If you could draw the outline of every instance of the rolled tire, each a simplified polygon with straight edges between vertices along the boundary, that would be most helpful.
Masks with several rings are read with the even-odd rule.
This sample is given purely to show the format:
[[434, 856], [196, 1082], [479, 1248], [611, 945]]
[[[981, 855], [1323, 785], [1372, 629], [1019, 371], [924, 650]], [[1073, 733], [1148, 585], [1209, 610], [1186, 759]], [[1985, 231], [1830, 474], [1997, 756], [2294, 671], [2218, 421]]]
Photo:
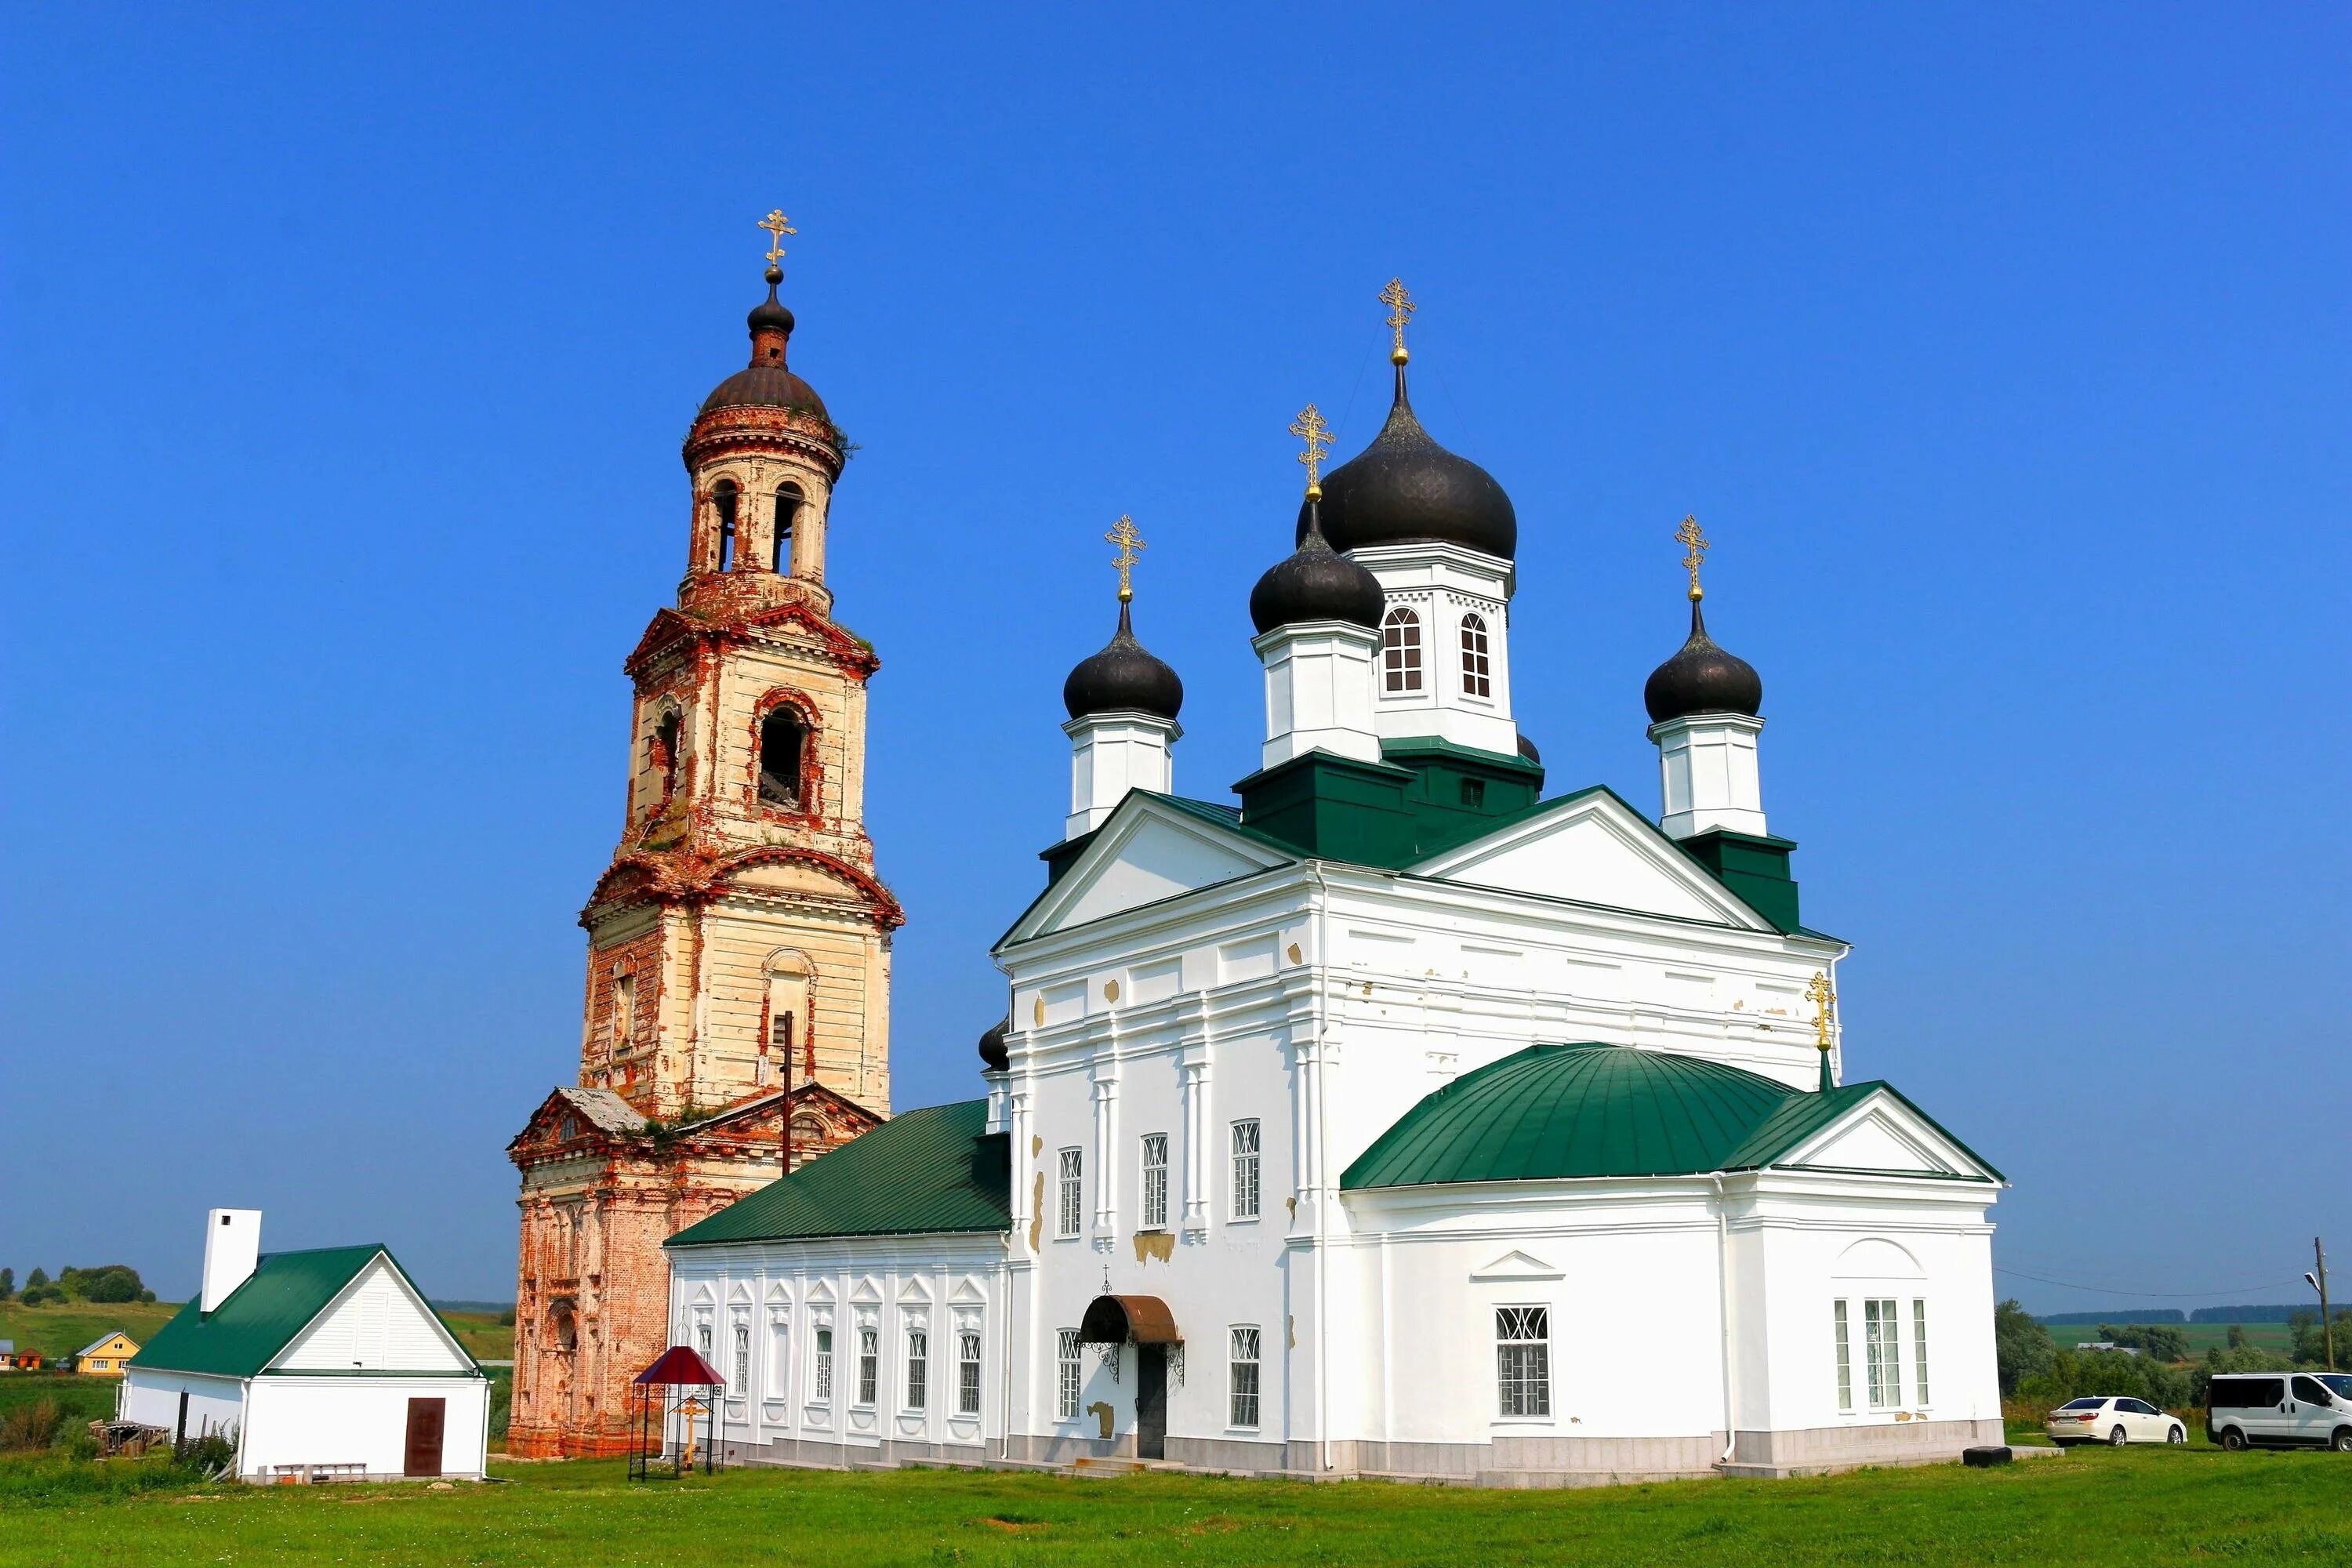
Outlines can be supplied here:
[[2127, 1436], [2125, 1428], [2119, 1424], [2110, 1433], [2107, 1439], [2109, 1446], [2116, 1447], [2125, 1446], [2127, 1441]]
[[2230, 1426], [2222, 1432], [2221, 1439], [2221, 1446], [2225, 1450], [2234, 1452], [2245, 1451], [2249, 1444], [2242, 1430]]
[[2352, 1453], [2352, 1426], [2339, 1428], [2334, 1433], [2330, 1446], [2334, 1451], [2341, 1453]]
[[2185, 1429], [2179, 1426], [2175, 1426], [2168, 1431], [2167, 1442], [2171, 1446], [2185, 1446], [2187, 1440]]

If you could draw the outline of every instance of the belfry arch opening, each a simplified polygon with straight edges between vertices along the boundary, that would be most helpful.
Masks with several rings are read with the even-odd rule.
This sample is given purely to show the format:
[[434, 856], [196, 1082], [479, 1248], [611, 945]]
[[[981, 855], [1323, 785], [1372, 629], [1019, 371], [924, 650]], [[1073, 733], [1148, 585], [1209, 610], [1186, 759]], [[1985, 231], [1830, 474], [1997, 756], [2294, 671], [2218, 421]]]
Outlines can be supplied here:
[[712, 496], [717, 531], [717, 562], [719, 571], [730, 570], [737, 539], [740, 489], [732, 479], [722, 479], [713, 488]]
[[772, 569], [778, 574], [789, 574], [793, 568], [793, 542], [795, 528], [805, 498], [797, 485], [788, 482], [779, 487], [775, 493], [772, 560]]
[[761, 805], [796, 812], [805, 810], [809, 731], [803, 717], [787, 705], [772, 710], [761, 721], [759, 735], [758, 797]]

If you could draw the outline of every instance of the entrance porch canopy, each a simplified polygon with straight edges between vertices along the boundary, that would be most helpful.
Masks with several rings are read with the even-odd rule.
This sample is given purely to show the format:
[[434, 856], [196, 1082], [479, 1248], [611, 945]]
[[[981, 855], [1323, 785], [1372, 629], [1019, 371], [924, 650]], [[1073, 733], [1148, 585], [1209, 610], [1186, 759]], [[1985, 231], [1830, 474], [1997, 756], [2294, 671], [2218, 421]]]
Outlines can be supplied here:
[[1183, 1342], [1167, 1303], [1153, 1295], [1098, 1295], [1087, 1308], [1080, 1325], [1080, 1342], [1090, 1344], [1117, 1344], [1128, 1342], [1165, 1345]]

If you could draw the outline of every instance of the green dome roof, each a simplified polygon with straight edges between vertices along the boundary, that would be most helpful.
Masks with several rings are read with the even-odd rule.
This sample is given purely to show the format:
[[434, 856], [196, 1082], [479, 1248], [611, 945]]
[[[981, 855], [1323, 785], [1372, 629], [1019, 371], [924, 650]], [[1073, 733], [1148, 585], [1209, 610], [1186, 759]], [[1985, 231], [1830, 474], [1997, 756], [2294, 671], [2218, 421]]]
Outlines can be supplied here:
[[1703, 1173], [1766, 1164], [1884, 1084], [1856, 1084], [1823, 1092], [1800, 1090], [1745, 1069], [1694, 1058], [1622, 1047], [1589, 1044], [1535, 1046], [1466, 1074], [1419, 1101], [1347, 1170], [1341, 1184], [1347, 1189], [1473, 1182]]

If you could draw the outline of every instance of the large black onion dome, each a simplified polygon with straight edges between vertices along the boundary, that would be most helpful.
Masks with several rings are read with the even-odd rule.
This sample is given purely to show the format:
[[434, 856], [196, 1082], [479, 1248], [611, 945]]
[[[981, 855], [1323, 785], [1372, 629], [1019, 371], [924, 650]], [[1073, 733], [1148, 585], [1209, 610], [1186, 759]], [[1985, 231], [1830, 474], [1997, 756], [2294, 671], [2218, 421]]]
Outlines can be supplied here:
[[746, 319], [752, 343], [751, 364], [721, 383], [702, 403], [700, 412], [729, 406], [761, 406], [796, 409], [825, 416], [824, 405], [812, 386], [786, 368], [787, 342], [795, 324], [793, 314], [776, 297], [782, 273], [772, 265], [767, 271], [768, 299], [754, 307]]
[[[1404, 367], [1396, 367], [1393, 407], [1380, 433], [1363, 452], [1323, 477], [1321, 531], [1335, 551], [1345, 552], [1370, 545], [1423, 541], [1449, 542], [1508, 560], [1516, 556], [1517, 523], [1515, 507], [1500, 485], [1481, 467], [1445, 449], [1431, 437], [1414, 416], [1406, 395]], [[1296, 536], [1303, 543], [1309, 528], [1306, 507], [1301, 508]]]
[[1249, 607], [1255, 627], [1261, 635], [1278, 626], [1313, 621], [1336, 621], [1377, 630], [1381, 623], [1386, 600], [1380, 582], [1369, 569], [1334, 552], [1315, 522], [1316, 501], [1309, 500], [1309, 528], [1294, 553], [1267, 570], [1252, 590]]
[[978, 1043], [978, 1052], [985, 1070], [1004, 1072], [1009, 1067], [1007, 1038], [1012, 1021], [1009, 1016], [982, 1033]]
[[1183, 696], [1181, 680], [1171, 668], [1144, 648], [1133, 636], [1129, 604], [1121, 601], [1117, 632], [1108, 644], [1074, 668], [1066, 680], [1063, 696], [1071, 718], [1117, 710], [1139, 710], [1172, 721], [1178, 717]]
[[1707, 634], [1699, 604], [1694, 599], [1690, 636], [1682, 648], [1652, 673], [1644, 687], [1644, 703], [1654, 723], [1703, 712], [1728, 711], [1755, 717], [1760, 710], [1762, 691], [1760, 677], [1751, 665], [1718, 647]]

